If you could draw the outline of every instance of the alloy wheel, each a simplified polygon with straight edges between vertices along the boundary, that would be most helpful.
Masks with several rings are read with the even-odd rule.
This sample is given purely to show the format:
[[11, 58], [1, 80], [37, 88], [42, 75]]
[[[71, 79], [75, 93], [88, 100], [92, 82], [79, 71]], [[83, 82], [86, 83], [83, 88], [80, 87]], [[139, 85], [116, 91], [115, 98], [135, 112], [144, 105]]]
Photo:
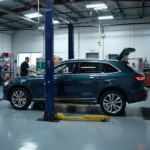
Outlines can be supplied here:
[[121, 110], [123, 105], [123, 103], [121, 97], [119, 95], [115, 94], [111, 93], [113, 94], [109, 94], [105, 96], [103, 102], [103, 106], [106, 111], [110, 113], [115, 114]]
[[14, 105], [15, 106], [19, 108], [24, 107], [27, 101], [27, 100], [26, 96], [24, 92], [20, 90], [15, 91], [12, 95], [12, 102]]

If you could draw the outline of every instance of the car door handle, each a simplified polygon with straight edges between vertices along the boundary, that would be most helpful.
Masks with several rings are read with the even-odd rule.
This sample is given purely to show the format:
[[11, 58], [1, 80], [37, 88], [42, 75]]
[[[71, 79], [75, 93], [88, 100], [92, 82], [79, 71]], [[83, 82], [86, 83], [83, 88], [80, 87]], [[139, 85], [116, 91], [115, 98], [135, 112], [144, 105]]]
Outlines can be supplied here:
[[99, 80], [103, 80], [103, 78], [102, 77], [98, 77], [95, 79]]

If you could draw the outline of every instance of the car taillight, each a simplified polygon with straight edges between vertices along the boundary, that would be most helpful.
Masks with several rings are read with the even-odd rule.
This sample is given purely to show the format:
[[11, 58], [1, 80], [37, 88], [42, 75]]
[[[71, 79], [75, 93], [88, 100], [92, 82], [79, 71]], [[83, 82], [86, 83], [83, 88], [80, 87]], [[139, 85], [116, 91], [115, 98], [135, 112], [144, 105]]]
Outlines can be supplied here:
[[145, 77], [135, 77], [133, 78], [137, 81], [144, 81], [145, 79]]

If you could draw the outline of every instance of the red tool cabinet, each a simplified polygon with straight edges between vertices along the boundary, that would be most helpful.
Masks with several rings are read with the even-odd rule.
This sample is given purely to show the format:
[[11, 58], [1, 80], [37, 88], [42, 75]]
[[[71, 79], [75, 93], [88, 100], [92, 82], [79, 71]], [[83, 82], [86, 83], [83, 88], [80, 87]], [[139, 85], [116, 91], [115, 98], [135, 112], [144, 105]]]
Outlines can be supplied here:
[[145, 84], [146, 86], [150, 86], [150, 71], [149, 73], [145, 73]]
[[146, 87], [150, 86], [150, 68], [144, 68], [143, 72], [145, 76], [145, 86], [148, 86]]

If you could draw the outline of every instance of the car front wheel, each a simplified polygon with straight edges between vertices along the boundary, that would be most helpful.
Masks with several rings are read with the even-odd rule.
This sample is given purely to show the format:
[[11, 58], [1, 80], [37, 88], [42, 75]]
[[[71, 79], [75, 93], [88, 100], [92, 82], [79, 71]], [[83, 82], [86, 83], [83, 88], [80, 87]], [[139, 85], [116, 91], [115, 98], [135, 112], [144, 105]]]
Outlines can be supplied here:
[[109, 91], [105, 92], [102, 96], [100, 100], [100, 105], [103, 112], [107, 115], [112, 116], [116, 116], [121, 115], [124, 111], [126, 107], [126, 104], [125, 97], [121, 92], [115, 91]]
[[25, 89], [21, 88], [16, 88], [14, 89], [13, 89], [10, 95], [9, 100], [14, 109], [20, 110], [24, 110], [28, 108], [31, 103], [31, 98], [29, 94]]

